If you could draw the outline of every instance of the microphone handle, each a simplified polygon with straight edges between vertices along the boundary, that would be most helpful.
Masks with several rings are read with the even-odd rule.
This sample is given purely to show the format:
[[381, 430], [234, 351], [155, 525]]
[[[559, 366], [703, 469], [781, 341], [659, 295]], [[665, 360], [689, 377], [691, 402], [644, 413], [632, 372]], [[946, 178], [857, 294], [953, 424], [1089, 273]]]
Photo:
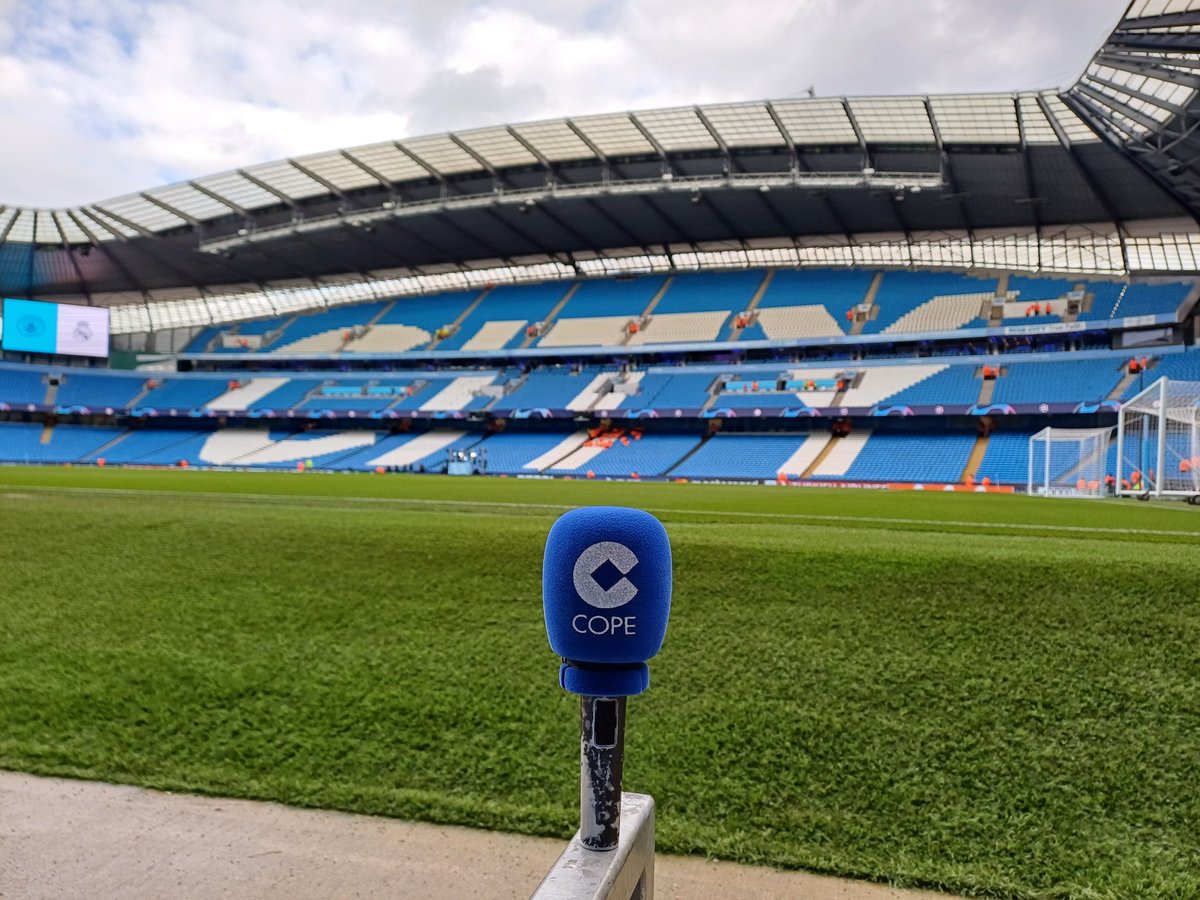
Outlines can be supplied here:
[[603, 697], [581, 696], [581, 772], [580, 839], [585, 848], [598, 851], [615, 850], [619, 842], [626, 710], [626, 697]]

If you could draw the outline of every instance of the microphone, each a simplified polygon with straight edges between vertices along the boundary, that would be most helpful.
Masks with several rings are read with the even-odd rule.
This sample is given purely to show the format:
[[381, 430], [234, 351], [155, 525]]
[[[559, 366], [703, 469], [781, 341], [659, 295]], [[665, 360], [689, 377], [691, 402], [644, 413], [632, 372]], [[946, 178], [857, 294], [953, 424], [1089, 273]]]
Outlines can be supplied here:
[[559, 684], [569, 692], [587, 696], [624, 697], [640, 694], [649, 686], [649, 671], [645, 661], [656, 655], [663, 644], [669, 615], [672, 583], [672, 564], [669, 540], [661, 521], [643, 510], [620, 507], [588, 507], [568, 511], [553, 524], [546, 542], [543, 572], [543, 598], [546, 627], [551, 647], [563, 660]]
[[642, 510], [618, 507], [590, 507], [568, 511], [554, 523], [547, 538], [543, 570], [543, 604], [547, 632], [552, 649], [562, 658], [559, 679], [561, 688], [581, 696], [580, 783], [580, 844], [587, 850], [610, 851], [619, 846], [626, 704], [627, 697], [640, 694], [649, 686], [648, 660], [657, 654], [665, 637], [670, 605], [672, 576], [670, 544], [662, 523]]

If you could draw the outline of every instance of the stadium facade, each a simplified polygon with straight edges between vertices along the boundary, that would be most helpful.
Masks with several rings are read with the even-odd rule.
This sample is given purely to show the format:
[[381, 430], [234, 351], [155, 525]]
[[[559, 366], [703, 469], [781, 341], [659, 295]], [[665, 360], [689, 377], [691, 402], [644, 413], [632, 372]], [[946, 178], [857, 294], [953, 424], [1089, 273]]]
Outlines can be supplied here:
[[[1161, 370], [1192, 377], [1200, 243], [1200, 1], [1136, 0], [1071, 88], [999, 94], [794, 99], [621, 113], [479, 129], [380, 143], [258, 165], [76, 208], [0, 210], [0, 292], [11, 297], [109, 308], [114, 345], [124, 351], [169, 353], [172, 371], [157, 375], [72, 370], [54, 356], [6, 353], [0, 400], [10, 418], [7, 459], [290, 466], [313, 457], [333, 468], [439, 467], [455, 454], [503, 450], [514, 472], [691, 477], [811, 476], [830, 480], [956, 482], [985, 473], [989, 453], [1009, 439], [1015, 448], [1046, 423], [1108, 425], [1121, 401]], [[143, 427], [147, 420], [192, 434], [193, 457]], [[54, 454], [45, 449], [83, 422], [101, 431]], [[604, 454], [634, 445], [656, 448], [602, 465]], [[421, 423], [449, 418], [464, 424], [439, 436]], [[757, 466], [739, 467], [753, 436]], [[574, 432], [532, 427], [572, 419]], [[645, 427], [613, 426], [618, 419], [655, 420]], [[944, 465], [918, 466], [933, 453]]]

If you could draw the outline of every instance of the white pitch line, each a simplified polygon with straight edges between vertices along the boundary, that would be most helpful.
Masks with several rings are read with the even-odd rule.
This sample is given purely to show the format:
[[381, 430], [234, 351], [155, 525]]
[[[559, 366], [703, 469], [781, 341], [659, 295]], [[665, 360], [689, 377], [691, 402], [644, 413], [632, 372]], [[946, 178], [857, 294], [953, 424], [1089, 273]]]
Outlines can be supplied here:
[[[770, 519], [789, 521], [882, 525], [903, 525], [1024, 531], [1144, 536], [1193, 536], [1200, 540], [1200, 533], [1194, 531], [1021, 523], [833, 515], [828, 514], [765, 512], [644, 507], [646, 511], [657, 514]], [[31, 490], [54, 491], [65, 493], [95, 493], [121, 495], [191, 496], [205, 498], [229, 498], [260, 501], [304, 502], [321, 501], [443, 507], [562, 510], [576, 508], [572, 504], [528, 503], [503, 501], [276, 494], [262, 494], [238, 492], [73, 487], [39, 486], [20, 486], [20, 491]], [[18, 496], [20, 492], [8, 492], [0, 488], [0, 496]]]

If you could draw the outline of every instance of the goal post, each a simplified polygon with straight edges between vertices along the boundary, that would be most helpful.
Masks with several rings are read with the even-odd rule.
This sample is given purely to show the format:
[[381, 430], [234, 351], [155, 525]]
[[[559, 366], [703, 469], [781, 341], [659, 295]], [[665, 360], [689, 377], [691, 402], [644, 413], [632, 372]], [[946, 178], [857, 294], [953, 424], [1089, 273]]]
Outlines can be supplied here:
[[1046, 427], [1029, 438], [1028, 493], [1032, 495], [1067, 497], [1103, 497], [1107, 491], [1105, 478], [1109, 473], [1109, 448], [1114, 428], [1110, 427], [1073, 429]]
[[1200, 497], [1200, 382], [1178, 381], [1163, 377], [1137, 394], [1121, 406], [1118, 419], [1117, 491], [1121, 496]]

